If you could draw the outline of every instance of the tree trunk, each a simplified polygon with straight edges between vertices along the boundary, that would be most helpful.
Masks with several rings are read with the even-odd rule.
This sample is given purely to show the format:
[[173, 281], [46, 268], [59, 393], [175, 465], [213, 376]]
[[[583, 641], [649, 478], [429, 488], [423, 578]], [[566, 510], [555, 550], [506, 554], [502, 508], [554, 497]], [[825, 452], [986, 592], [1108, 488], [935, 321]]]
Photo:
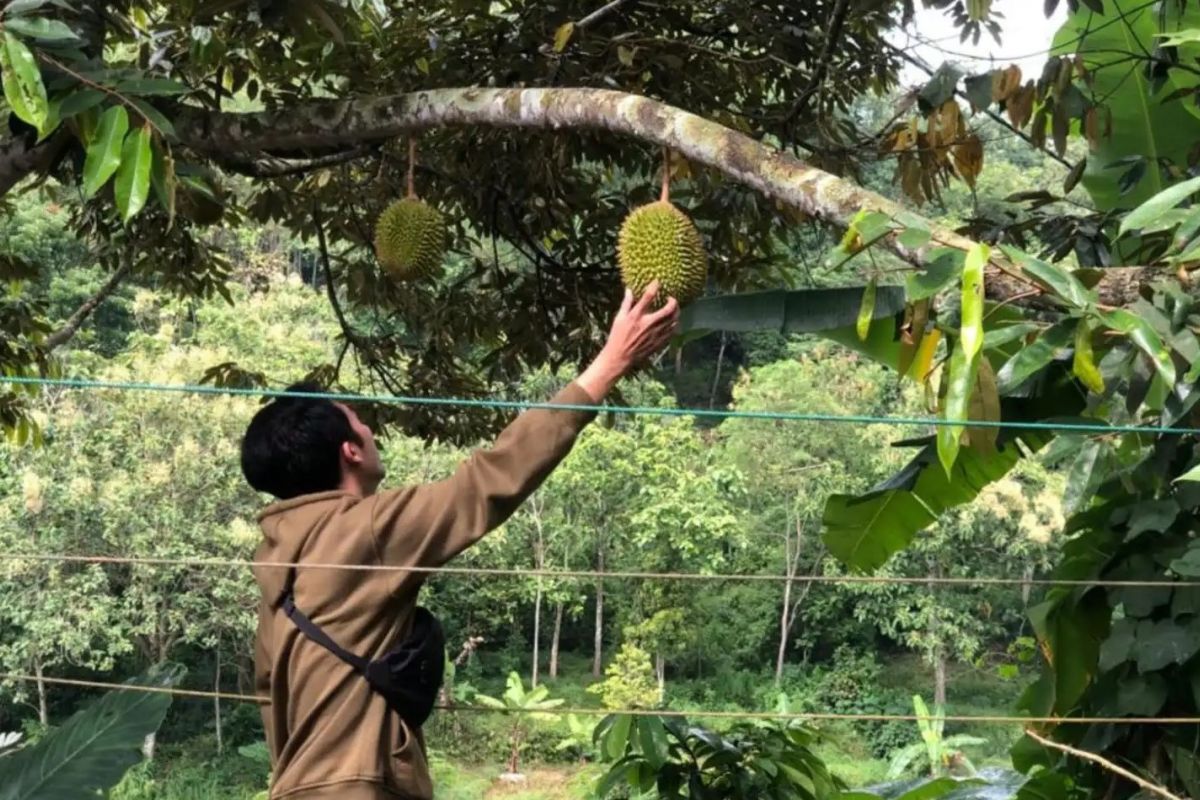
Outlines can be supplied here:
[[147, 735], [143, 741], [142, 750], [142, 754], [147, 761], [153, 760], [156, 747], [157, 732], [156, 731]]
[[[601, 677], [602, 672], [603, 629], [604, 607], [604, 590], [603, 579], [598, 579], [596, 583], [596, 595], [593, 666], [592, 673], [595, 678]], [[601, 549], [598, 553], [598, 571], [603, 572], [604, 568], [604, 553]]]
[[780, 625], [780, 635], [775, 672], [775, 685], [778, 689], [781, 684], [787, 644], [791, 627], [790, 616], [791, 596], [793, 581], [789, 569], [789, 574], [785, 583], [785, 589], [782, 607]]
[[532, 677], [531, 682], [532, 688], [537, 688], [539, 679], [539, 668], [540, 654], [539, 650], [540, 642], [540, 622], [543, 593], [540, 577], [539, 577], [535, 600], [534, 623], [532, 654]]
[[658, 699], [661, 706], [665, 701], [665, 657], [660, 653], [655, 653], [655, 669], [658, 688]]
[[554, 679], [558, 677], [558, 663], [560, 639], [562, 625], [564, 613], [564, 603], [560, 601], [556, 603], [553, 633], [550, 653], [549, 670], [549, 678]]
[[223, 753], [223, 742], [222, 719], [220, 697], [216, 694], [220, 692], [221, 681], [220, 683], [221, 672], [220, 651], [218, 646], [215, 652], [215, 657], [216, 661], [214, 671], [214, 695], [213, 699], [214, 713], [214, 717], [217, 751], [219, 755]]
[[939, 650], [935, 656], [935, 685], [934, 700], [935, 706], [945, 707], [947, 686], [947, 665], [944, 651]]
[[48, 727], [49, 724], [46, 685], [44, 679], [42, 662], [40, 658], [35, 658], [34, 665], [38, 698], [38, 703], [39, 721], [43, 727]]

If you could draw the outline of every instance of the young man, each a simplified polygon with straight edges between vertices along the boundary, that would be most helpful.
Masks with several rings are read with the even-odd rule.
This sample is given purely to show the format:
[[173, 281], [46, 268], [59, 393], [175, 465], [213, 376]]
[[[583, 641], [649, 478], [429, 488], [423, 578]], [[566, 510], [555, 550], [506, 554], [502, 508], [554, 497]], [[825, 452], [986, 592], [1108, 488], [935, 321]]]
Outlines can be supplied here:
[[[450, 477], [437, 483], [375, 492], [385, 474], [371, 432], [345, 404], [284, 395], [263, 408], [252, 419], [242, 443], [242, 469], [250, 485], [279, 499], [258, 515], [264, 537], [254, 560], [282, 564], [403, 566], [425, 568], [441, 566], [506, 520], [568, 454], [578, 434], [595, 416], [593, 411], [541, 408], [521, 412], [490, 448], [475, 452]], [[257, 693], [264, 698], [263, 715], [273, 772], [271, 797], [293, 800], [381, 800], [388, 797], [421, 800], [434, 797], [420, 727], [408, 724], [350, 663], [301, 629], [292, 615], [297, 608], [337, 647], [365, 660], [377, 659], [408, 637], [417, 614], [417, 596], [426, 574], [412, 571], [260, 566], [253, 569], [261, 591], [255, 656]], [[593, 405], [599, 403], [631, 368], [664, 348], [678, 325], [678, 307], [673, 298], [659, 311], [650, 311], [658, 286], [653, 284], [639, 301], [627, 292], [600, 356], [574, 381], [554, 397], [551, 405]]]

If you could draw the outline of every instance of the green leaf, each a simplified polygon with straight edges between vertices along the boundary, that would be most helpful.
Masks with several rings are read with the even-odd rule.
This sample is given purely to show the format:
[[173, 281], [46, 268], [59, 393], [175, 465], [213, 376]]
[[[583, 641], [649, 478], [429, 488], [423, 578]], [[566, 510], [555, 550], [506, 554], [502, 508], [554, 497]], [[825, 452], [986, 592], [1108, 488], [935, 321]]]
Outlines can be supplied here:
[[850, 567], [865, 571], [873, 570], [881, 566], [894, 554], [905, 548], [912, 540], [915, 533], [933, 523], [936, 517], [912, 492], [900, 490], [888, 490], [871, 494], [861, 498], [847, 495], [832, 495], [826, 503], [823, 520], [825, 528], [823, 539], [831, 554]]
[[44, 136], [48, 112], [47, 95], [34, 56], [26, 45], [7, 31], [3, 31], [0, 40], [0, 79], [3, 83], [5, 97], [14, 114], [21, 120], [37, 129]]
[[8, 21], [4, 24], [5, 29], [27, 38], [39, 39], [51, 41], [76, 40], [80, 38], [70, 27], [61, 21], [38, 17], [28, 17], [26, 18], [15, 18]]
[[1028, 275], [1044, 287], [1050, 290], [1055, 296], [1071, 306], [1082, 309], [1090, 308], [1095, 302], [1096, 297], [1077, 277], [1057, 265], [1042, 261], [1011, 246], [1003, 245], [1002, 249]]
[[867, 340], [873, 318], [877, 292], [877, 278], [873, 276], [863, 292], [859, 313], [856, 324], [856, 333], [861, 341]]
[[61, 102], [59, 108], [59, 114], [61, 118], [65, 119], [85, 111], [98, 105], [104, 100], [107, 95], [99, 90], [88, 88], [84, 88], [67, 95]]
[[903, 231], [896, 239], [902, 246], [911, 250], [917, 250], [926, 245], [931, 239], [931, 232], [924, 229], [910, 227]]
[[130, 100], [142, 117], [150, 123], [165, 138], [171, 140], [177, 139], [177, 133], [172, 123], [148, 101], [140, 97], [135, 97]]
[[1153, 717], [1161, 711], [1167, 699], [1167, 686], [1162, 677], [1156, 674], [1134, 676], [1119, 682], [1117, 686], [1117, 714], [1142, 717]]
[[[792, 291], [762, 291], [702, 298], [688, 305], [680, 314], [680, 331], [684, 333], [697, 330], [738, 332], [773, 331], [788, 333], [807, 333], [820, 332], [856, 325], [866, 286], [830, 289], [811, 289]], [[904, 293], [898, 287], [878, 286], [872, 318], [877, 319], [895, 315], [904, 309]]]
[[1136, 645], [1134, 653], [1140, 673], [1156, 672], [1172, 664], [1183, 664], [1200, 650], [1200, 622], [1195, 621], [1185, 626], [1177, 623], [1173, 620], [1143, 620], [1138, 623], [1136, 638]]
[[1030, 345], [1023, 348], [1001, 368], [997, 376], [1000, 395], [1010, 394], [1023, 383], [1050, 363], [1070, 345], [1073, 326], [1077, 323], [1073, 320], [1065, 320], [1048, 329]]
[[603, 751], [608, 758], [614, 760], [620, 758], [624, 755], [628, 742], [633, 719], [631, 715], [619, 715], [615, 720], [611, 728], [604, 737], [603, 744]]
[[122, 150], [115, 182], [115, 199], [123, 222], [127, 222], [141, 211], [148, 197], [152, 159], [151, 136], [149, 127], [143, 127], [126, 137]]
[[88, 144], [83, 173], [83, 189], [85, 196], [92, 197], [109, 179], [118, 169], [121, 159], [121, 149], [128, 127], [128, 118], [124, 106], [110, 106], [101, 116], [97, 130]]
[[652, 768], [656, 771], [662, 768], [669, 756], [669, 751], [666, 728], [658, 717], [647, 716], [639, 719], [637, 723], [640, 747], [643, 754]]
[[1119, 228], [1119, 235], [1125, 235], [1131, 231], [1139, 230], [1156, 220], [1169, 210], [1173, 209], [1190, 196], [1200, 190], [1200, 177], [1196, 177], [1171, 186], [1159, 192], [1143, 203], [1125, 217]]
[[[121, 780], [127, 769], [142, 759], [140, 748], [146, 736], [158, 730], [171, 703], [171, 695], [128, 689], [110, 691], [74, 715], [61, 726], [52, 730], [36, 743], [0, 759], [0, 800], [67, 800], [104, 793]], [[164, 689], [177, 684], [183, 673], [181, 668], [172, 666], [153, 671], [130, 683]]]
[[173, 80], [161, 78], [137, 78], [139, 79], [120, 81], [114, 89], [124, 95], [155, 96], [170, 96], [184, 94], [191, 90], [187, 85]]
[[[964, 343], [961, 339], [952, 353], [948, 369], [947, 389], [942, 416], [944, 420], [954, 423], [961, 423], [967, 421], [972, 393], [976, 386], [979, 367], [980, 355], [968, 356], [964, 349]], [[937, 432], [937, 446], [939, 459], [948, 475], [951, 471], [959, 453], [964, 425], [960, 424], [940, 425]]]
[[1097, 488], [1107, 476], [1107, 464], [1112, 460], [1112, 449], [1109, 443], [1090, 437], [1082, 446], [1068, 473], [1063, 502], [1064, 512], [1071, 514], [1083, 509], [1091, 500]]
[[1167, 499], [1158, 501], [1147, 501], [1139, 503], [1131, 508], [1126, 541], [1130, 540], [1145, 532], [1166, 532], [1175, 521], [1181, 510], [1174, 500]]
[[926, 265], [924, 271], [909, 275], [906, 279], [905, 289], [908, 300], [914, 302], [931, 297], [946, 289], [958, 278], [964, 266], [965, 255], [962, 251], [945, 248], [938, 251]]
[[1100, 651], [1098, 664], [1101, 671], [1106, 672], [1119, 666], [1128, 660], [1133, 650], [1136, 639], [1136, 621], [1128, 619], [1122, 619], [1114, 622], [1108, 636], [1102, 644]]
[[1097, 394], [1103, 394], [1105, 390], [1105, 384], [1101, 373], [1095, 362], [1092, 341], [1092, 327], [1085, 319], [1077, 326], [1074, 352], [1073, 371], [1075, 375], [1088, 389]]
[[1177, 478], [1172, 482], [1179, 482], [1183, 481], [1192, 482], [1200, 482], [1200, 465], [1198, 465]]
[[173, 225], [176, 208], [176, 189], [177, 183], [173, 159], [169, 153], [164, 153], [158, 144], [152, 144], [153, 153], [152, 158], [151, 182], [159, 203], [168, 213], [168, 231]]
[[982, 348], [984, 339], [983, 320], [984, 292], [984, 269], [990, 257], [990, 248], [984, 244], [974, 244], [968, 252], [965, 260], [962, 278], [962, 296], [960, 341], [968, 360], [974, 360]]
[[1114, 330], [1129, 336], [1136, 346], [1149, 357], [1155, 369], [1167, 387], [1174, 387], [1176, 379], [1176, 370], [1168, 350], [1157, 333], [1148, 321], [1128, 311], [1118, 309], [1099, 313], [1104, 323]]
[[1200, 577], [1200, 545], [1194, 544], [1179, 558], [1174, 560], [1171, 564], [1171, 569], [1181, 576], [1188, 577]]
[[[1141, 13], [1142, 0], [1105, 0], [1104, 9], [1114, 8], [1122, 13], [1119, 24], [1101, 24], [1082, 3], [1054, 37], [1053, 54], [1063, 56], [1077, 54], [1087, 69], [1090, 95], [1104, 99], [1104, 108], [1112, 113], [1112, 136], [1101, 136], [1089, 154], [1088, 163], [1082, 182], [1097, 208], [1103, 211], [1138, 206], [1166, 188], [1171, 181], [1157, 163], [1160, 159], [1166, 163], [1186, 164], [1195, 140], [1194, 104], [1186, 102], [1163, 102], [1146, 70], [1129, 69], [1128, 53], [1150, 52], [1157, 46], [1154, 37], [1161, 30], [1172, 31], [1193, 26], [1184, 24], [1174, 3], [1164, 4], [1164, 21], [1155, 13]], [[1119, 181], [1127, 170], [1119, 167], [1123, 158], [1151, 153], [1156, 163], [1142, 173], [1129, 192], [1122, 194]], [[1170, 70], [1169, 81], [1176, 85], [1195, 80], [1195, 76], [1175, 75], [1183, 70]], [[1195, 64], [1195, 53], [1189, 49], [1179, 51], [1180, 63]], [[1195, 15], [1194, 4], [1187, 4], [1184, 15]]]

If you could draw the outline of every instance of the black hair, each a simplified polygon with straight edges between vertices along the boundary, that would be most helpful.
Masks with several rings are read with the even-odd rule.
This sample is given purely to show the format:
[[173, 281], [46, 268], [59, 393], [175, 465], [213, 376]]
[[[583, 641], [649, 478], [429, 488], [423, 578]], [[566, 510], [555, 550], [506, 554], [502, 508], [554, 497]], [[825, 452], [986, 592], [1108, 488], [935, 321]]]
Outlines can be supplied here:
[[340, 447], [348, 441], [361, 445], [362, 441], [352, 428], [347, 415], [330, 400], [305, 397], [288, 397], [286, 393], [320, 393], [323, 388], [314, 382], [301, 382], [288, 387], [285, 393], [260, 409], [251, 420], [241, 444], [241, 465], [244, 476], [253, 488], [282, 499], [337, 489], [341, 481]]

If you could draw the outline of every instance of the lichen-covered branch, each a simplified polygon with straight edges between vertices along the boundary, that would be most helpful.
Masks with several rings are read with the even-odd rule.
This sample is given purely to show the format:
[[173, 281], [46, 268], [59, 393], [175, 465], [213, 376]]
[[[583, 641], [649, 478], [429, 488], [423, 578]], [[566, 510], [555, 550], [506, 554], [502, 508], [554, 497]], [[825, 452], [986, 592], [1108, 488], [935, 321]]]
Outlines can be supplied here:
[[[208, 114], [188, 111], [175, 125], [188, 146], [217, 160], [248, 160], [271, 154], [317, 155], [356, 144], [391, 138], [414, 131], [451, 126], [490, 126], [550, 129], [600, 129], [668, 147], [739, 182], [834, 226], [846, 228], [856, 213], [865, 208], [896, 216], [903, 210], [900, 205], [715, 122], [646, 97], [618, 91], [586, 88], [522, 89], [457, 88], [421, 91], [386, 97], [317, 102], [268, 112]], [[1103, 302], [1112, 305], [1126, 305], [1149, 276], [1149, 269], [1110, 269], [1098, 288]], [[924, 264], [929, 248], [938, 244], [967, 249], [972, 241], [930, 223], [935, 241], [921, 249], [908, 249], [893, 237], [883, 243], [909, 263]], [[1028, 291], [1030, 285], [1016, 277], [1020, 270], [1010, 264], [1002, 271], [997, 261], [990, 273], [989, 296], [1000, 301]]]

